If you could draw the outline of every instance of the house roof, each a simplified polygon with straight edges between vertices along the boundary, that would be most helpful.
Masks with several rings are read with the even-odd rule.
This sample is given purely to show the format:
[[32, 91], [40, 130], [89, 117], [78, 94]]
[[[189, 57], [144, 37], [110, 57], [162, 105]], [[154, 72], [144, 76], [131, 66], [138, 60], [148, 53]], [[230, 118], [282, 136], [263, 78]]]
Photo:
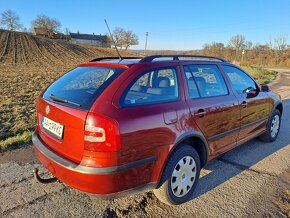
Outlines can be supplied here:
[[90, 40], [103, 41], [107, 39], [107, 36], [105, 35], [101, 35], [87, 34], [71, 33], [70, 34], [71, 38], [80, 39]]

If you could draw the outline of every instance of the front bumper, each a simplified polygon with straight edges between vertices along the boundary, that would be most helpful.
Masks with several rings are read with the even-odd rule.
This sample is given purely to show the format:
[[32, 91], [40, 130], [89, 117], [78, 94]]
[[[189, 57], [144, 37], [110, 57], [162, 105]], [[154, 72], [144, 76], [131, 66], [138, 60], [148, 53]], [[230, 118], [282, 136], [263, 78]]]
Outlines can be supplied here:
[[154, 156], [132, 162], [118, 166], [110, 167], [98, 168], [81, 165], [71, 161], [59, 155], [45, 145], [41, 140], [36, 131], [32, 138], [36, 155], [38, 159], [51, 174], [64, 183], [72, 187], [82, 191], [105, 196], [113, 196], [124, 191], [142, 187], [148, 184], [154, 188], [155, 184], [150, 182], [153, 169], [153, 164], [157, 157]]

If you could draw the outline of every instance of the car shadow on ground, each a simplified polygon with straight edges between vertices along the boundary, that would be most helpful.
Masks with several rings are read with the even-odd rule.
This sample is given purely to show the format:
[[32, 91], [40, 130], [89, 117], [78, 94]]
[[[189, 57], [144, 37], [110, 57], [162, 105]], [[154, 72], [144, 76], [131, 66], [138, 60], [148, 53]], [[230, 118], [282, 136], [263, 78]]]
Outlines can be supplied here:
[[290, 114], [290, 98], [283, 101], [284, 110], [283, 108], [282, 122], [279, 135], [276, 141], [272, 143], [266, 143], [261, 141], [257, 139], [254, 139], [234, 149], [218, 159], [213, 161], [204, 167], [204, 170], [201, 172], [201, 176], [193, 198], [193, 199], [198, 197], [204, 194], [227, 181], [228, 180], [246, 170], [250, 169], [254, 165], [264, 159], [281, 149], [289, 145], [290, 141], [289, 126], [290, 118], [288, 114]]

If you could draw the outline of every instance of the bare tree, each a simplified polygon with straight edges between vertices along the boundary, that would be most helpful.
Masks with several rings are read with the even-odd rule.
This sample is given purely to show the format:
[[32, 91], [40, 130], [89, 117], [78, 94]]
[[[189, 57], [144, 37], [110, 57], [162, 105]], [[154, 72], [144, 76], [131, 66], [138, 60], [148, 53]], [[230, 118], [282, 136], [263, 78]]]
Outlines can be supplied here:
[[278, 52], [283, 52], [287, 47], [287, 37], [284, 35], [280, 35], [280, 36], [274, 39], [274, 41], [275, 47]]
[[70, 31], [67, 27], [65, 30], [65, 34], [68, 35], [70, 34]]
[[[138, 38], [138, 36], [134, 33], [132, 31], [128, 31], [122, 28], [118, 27], [116, 27], [113, 32], [112, 35], [114, 40], [116, 44], [116, 46], [120, 47], [121, 49], [124, 47], [126, 51], [130, 46], [134, 45], [136, 45], [139, 43]], [[110, 43], [112, 44], [112, 40]]]
[[41, 28], [52, 31], [57, 32], [60, 30], [61, 24], [59, 21], [53, 18], [51, 18], [45, 15], [38, 15], [36, 19], [32, 21], [32, 29], [37, 28]]
[[229, 46], [233, 48], [235, 51], [235, 60], [237, 60], [239, 55], [239, 53], [244, 47], [245, 49], [246, 43], [246, 41], [244, 36], [242, 35], [235, 35], [237, 36], [233, 36], [229, 41]]
[[253, 47], [253, 43], [251, 41], [247, 41], [246, 40], [244, 49], [249, 50], [251, 50]]
[[269, 50], [274, 51], [274, 49], [273, 40], [271, 36], [269, 40], [266, 44], [268, 46]]
[[112, 33], [113, 38], [116, 44], [116, 46], [120, 47], [121, 49], [124, 45], [124, 41], [123, 41], [125, 34], [126, 30], [120, 27], [116, 27]]
[[213, 42], [209, 44], [204, 44], [203, 47], [203, 53], [206, 55], [219, 56], [223, 56], [223, 53], [225, 49], [225, 47], [223, 43], [215, 42]]
[[124, 37], [123, 42], [124, 40], [124, 46], [126, 51], [130, 46], [134, 45], [138, 45], [139, 42], [138, 37], [136, 34], [131, 31], [125, 31]]
[[20, 22], [20, 19], [18, 15], [14, 11], [10, 10], [7, 10], [1, 13], [1, 15], [0, 24], [4, 26], [6, 29], [14, 31], [20, 29], [22, 26]]

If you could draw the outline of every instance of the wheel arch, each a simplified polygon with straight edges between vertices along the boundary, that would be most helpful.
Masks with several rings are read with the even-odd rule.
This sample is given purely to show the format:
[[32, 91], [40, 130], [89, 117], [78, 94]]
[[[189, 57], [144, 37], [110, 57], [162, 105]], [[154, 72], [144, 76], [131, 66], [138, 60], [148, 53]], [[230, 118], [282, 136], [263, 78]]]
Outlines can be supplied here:
[[198, 152], [201, 162], [201, 167], [202, 167], [208, 162], [209, 150], [208, 144], [205, 138], [202, 133], [195, 131], [190, 131], [183, 134], [176, 139], [175, 144], [171, 152], [172, 152], [178, 147], [182, 144], [184, 143], [188, 144], [192, 147]]
[[184, 143], [188, 144], [196, 150], [200, 158], [201, 162], [201, 168], [205, 165], [207, 164], [209, 156], [209, 147], [207, 142], [203, 134], [197, 131], [189, 131], [185, 133], [184, 133], [176, 139], [174, 145], [171, 149], [166, 159], [163, 164], [162, 170], [160, 172], [158, 186], [162, 183], [161, 179], [165, 168], [167, 164], [169, 159], [174, 151], [178, 148]]
[[274, 108], [275, 109], [279, 110], [279, 111], [282, 116], [283, 110], [283, 106], [282, 102], [277, 102], [277, 103]]

